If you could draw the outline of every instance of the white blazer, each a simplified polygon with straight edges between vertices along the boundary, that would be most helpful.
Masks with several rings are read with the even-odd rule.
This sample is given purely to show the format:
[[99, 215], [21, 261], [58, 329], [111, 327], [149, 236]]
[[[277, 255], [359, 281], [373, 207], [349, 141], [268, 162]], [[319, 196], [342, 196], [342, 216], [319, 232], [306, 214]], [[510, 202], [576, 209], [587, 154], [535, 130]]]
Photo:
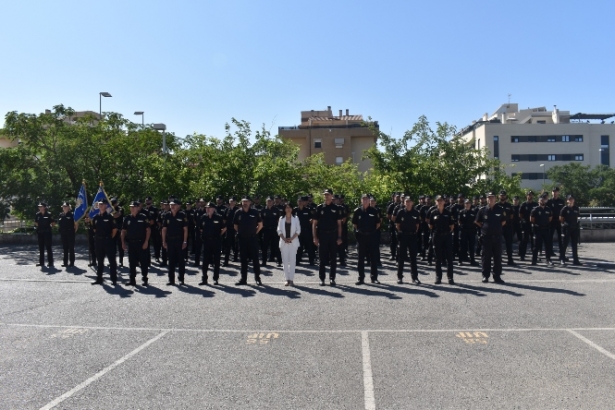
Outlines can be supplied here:
[[[297, 236], [290, 244], [288, 244], [280, 238], [279, 244], [280, 250], [284, 246], [290, 246], [294, 247], [295, 251], [299, 248], [299, 238], [298, 236], [301, 232], [301, 228], [299, 220], [294, 214], [291, 219], [291, 238], [296, 232]], [[286, 216], [284, 215], [279, 219], [277, 231], [278, 235], [286, 236], [286, 227], [285, 229]]]

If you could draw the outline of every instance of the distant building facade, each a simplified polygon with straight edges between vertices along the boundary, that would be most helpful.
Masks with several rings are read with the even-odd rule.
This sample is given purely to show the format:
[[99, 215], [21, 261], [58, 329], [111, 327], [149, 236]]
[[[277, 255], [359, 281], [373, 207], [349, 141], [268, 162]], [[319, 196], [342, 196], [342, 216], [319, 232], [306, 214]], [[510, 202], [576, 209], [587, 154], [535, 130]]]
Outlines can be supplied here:
[[[323, 153], [327, 164], [341, 164], [349, 159], [354, 163], [358, 164], [358, 168], [362, 173], [372, 168], [371, 160], [362, 159], [364, 152], [376, 144], [377, 138], [363, 119], [362, 115], [350, 115], [348, 108], [344, 114], [339, 109], [339, 116], [334, 116], [330, 106], [325, 110], [301, 111], [301, 123], [297, 126], [284, 126], [278, 127], [278, 134], [281, 138], [291, 141], [300, 147], [298, 160], [302, 161], [314, 154]], [[371, 123], [377, 131], [379, 126], [377, 122]]]
[[506, 166], [507, 174], [521, 174], [522, 179], [521, 184], [523, 188], [541, 189], [544, 179], [545, 183], [552, 182], [545, 178], [545, 173], [553, 166], [576, 162], [593, 167], [599, 165], [613, 166], [615, 162], [615, 153], [609, 148], [615, 137], [615, 124], [610, 121], [615, 114], [593, 114], [579, 113], [571, 115], [569, 111], [561, 111], [555, 107], [550, 111], [543, 107], [520, 110], [515, 102], [501, 105], [492, 115], [484, 114], [482, 118], [461, 130], [462, 137], [479, 149], [486, 147], [493, 158], [497, 158]]

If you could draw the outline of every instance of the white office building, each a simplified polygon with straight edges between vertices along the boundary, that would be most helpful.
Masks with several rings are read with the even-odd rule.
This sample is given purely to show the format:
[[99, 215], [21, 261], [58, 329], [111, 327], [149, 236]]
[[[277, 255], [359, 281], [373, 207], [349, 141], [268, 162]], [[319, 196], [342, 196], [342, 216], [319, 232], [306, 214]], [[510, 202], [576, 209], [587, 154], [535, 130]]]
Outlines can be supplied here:
[[522, 177], [521, 187], [541, 190], [544, 181], [549, 183], [544, 174], [553, 166], [576, 162], [585, 165], [597, 166], [601, 164], [612, 166], [615, 162], [615, 154], [610, 149], [610, 143], [615, 137], [614, 113], [599, 114], [579, 113], [571, 115], [569, 111], [560, 111], [556, 106], [549, 112], [546, 107], [530, 108], [520, 110], [515, 102], [501, 105], [492, 115], [485, 114], [478, 120], [461, 130], [462, 137], [473, 144], [478, 149], [486, 147], [493, 158], [498, 158], [506, 167], [506, 172], [510, 175], [519, 173]]

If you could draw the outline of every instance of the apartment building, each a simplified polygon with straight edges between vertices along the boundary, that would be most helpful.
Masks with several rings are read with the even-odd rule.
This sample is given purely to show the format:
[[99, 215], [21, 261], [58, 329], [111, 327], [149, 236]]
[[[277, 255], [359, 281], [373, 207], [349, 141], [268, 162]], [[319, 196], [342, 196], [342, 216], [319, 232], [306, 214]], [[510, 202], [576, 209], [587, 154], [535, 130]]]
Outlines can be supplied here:
[[[376, 144], [377, 138], [364, 120], [362, 115], [350, 114], [347, 108], [344, 113], [339, 109], [339, 115], [334, 116], [330, 106], [325, 110], [319, 110], [301, 111], [301, 121], [299, 125], [293, 126], [278, 126], [278, 134], [281, 138], [289, 140], [299, 145], [300, 149], [298, 159], [302, 161], [314, 154], [323, 153], [326, 163], [339, 165], [349, 159], [354, 163], [358, 164], [358, 168], [362, 173], [372, 168], [371, 161], [362, 159], [364, 151]], [[377, 121], [371, 123], [377, 131], [379, 126]]]
[[545, 174], [551, 167], [572, 162], [593, 166], [602, 165], [613, 166], [615, 162], [615, 155], [609, 144], [615, 140], [615, 121], [610, 121], [615, 117], [615, 113], [580, 113], [572, 114], [568, 111], [561, 111], [555, 106], [551, 111], [544, 107], [520, 109], [516, 103], [503, 104], [491, 115], [485, 114], [478, 120], [461, 130], [462, 137], [479, 149], [486, 147], [493, 158], [497, 158], [506, 165], [507, 174], [522, 174], [521, 187], [539, 190], [544, 183], [550, 183]]

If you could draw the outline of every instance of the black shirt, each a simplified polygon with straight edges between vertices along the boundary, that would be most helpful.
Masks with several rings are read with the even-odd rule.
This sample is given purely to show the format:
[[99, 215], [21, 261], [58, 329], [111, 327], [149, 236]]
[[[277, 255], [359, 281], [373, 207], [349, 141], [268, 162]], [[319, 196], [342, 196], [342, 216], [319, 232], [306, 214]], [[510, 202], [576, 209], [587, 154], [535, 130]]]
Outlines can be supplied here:
[[74, 215], [73, 211], [69, 211], [65, 213], [63, 212], [59, 214], [58, 221], [59, 231], [63, 233], [75, 233], [74, 219]]
[[106, 212], [103, 213], [99, 213], [94, 217], [92, 221], [95, 232], [95, 236], [100, 238], [103, 237], [112, 237], [113, 229], [117, 229], [116, 219], [111, 215]]
[[520, 219], [522, 223], [530, 223], [530, 215], [533, 209], [537, 207], [538, 207], [538, 203], [534, 202], [528, 202], [526, 201], [521, 204], [519, 211]]
[[566, 205], [563, 199], [561, 198], [552, 198], [547, 201], [546, 206], [547, 206], [551, 208], [553, 212], [553, 216], [552, 223], [554, 225], [559, 225], [559, 220], [558, 216], [560, 215], [562, 210]]
[[306, 233], [311, 232], [311, 223], [313, 216], [313, 210], [305, 205], [302, 209], [295, 207], [293, 213], [299, 220], [301, 228], [301, 232]]
[[503, 229], [512, 229], [513, 225], [514, 211], [512, 206], [513, 205], [506, 201], [504, 202], [499, 201], [498, 205], [502, 207], [506, 213], [506, 224]]
[[280, 217], [282, 215], [277, 207], [273, 206], [270, 208], [263, 208], [260, 212], [261, 218], [263, 222], [263, 229], [277, 229], [277, 225]]
[[258, 225], [262, 220], [258, 211], [252, 208], [250, 208], [246, 213], [243, 209], [239, 209], [234, 215], [233, 224], [238, 226], [238, 232], [239, 236], [244, 237], [248, 237], [256, 235], [258, 227]]
[[553, 215], [552, 210], [548, 207], [542, 207], [538, 206], [532, 210], [530, 216], [535, 218], [534, 224], [539, 226], [541, 228], [547, 228], [549, 225], [549, 220]]
[[150, 227], [148, 217], [141, 213], [140, 213], [135, 216], [130, 215], [125, 217], [123, 221], [123, 229], [126, 233], [125, 236], [125, 240], [132, 241], [144, 241], [147, 235], [147, 231]]
[[507, 221], [507, 214], [504, 208], [500, 204], [496, 204], [492, 207], [486, 206], [481, 208], [477, 213], [475, 221], [482, 224], [481, 229], [481, 234], [485, 236], [493, 236], [495, 239], [502, 235], [502, 222]]
[[380, 222], [380, 217], [379, 213], [374, 207], [368, 206], [367, 208], [359, 207], [354, 210], [354, 214], [352, 220], [353, 225], [357, 225], [357, 232], [364, 234], [371, 234], [375, 232], [378, 228], [377, 226]]
[[148, 220], [150, 221], [150, 225], [152, 225], [156, 222], [158, 215], [159, 211], [156, 207], [152, 206], [148, 207], [144, 207], [142, 210], [146, 212], [148, 216]]
[[342, 215], [338, 206], [332, 203], [330, 205], [326, 205], [326, 203], [322, 203], [316, 207], [316, 211], [314, 214], [313, 218], [319, 222], [317, 226], [319, 232], [328, 232], [335, 231], [337, 234], [338, 223], [337, 221], [342, 219]]
[[420, 212], [413, 208], [409, 212], [405, 207], [397, 212], [395, 223], [399, 225], [399, 231], [405, 233], [409, 233], [413, 234], [417, 232], [417, 229], [420, 223]]
[[115, 211], [112, 216], [116, 219], [116, 223], [117, 229], [121, 230], [123, 226], [124, 212], [123, 208], [119, 206], [115, 206]]
[[458, 219], [458, 223], [462, 230], [466, 231], [467, 230], [472, 230], [476, 227], [475, 223], [476, 219], [476, 215], [478, 211], [472, 207], [469, 209], [463, 209], [459, 212]]
[[580, 212], [579, 208], [575, 205], [573, 206], [566, 206], [562, 208], [560, 215], [564, 219], [565, 223], [566, 223], [572, 227], [576, 227], [578, 224], [579, 212]]
[[520, 205], [512, 205], [513, 219], [513, 223], [515, 224], [519, 224], [520, 222], [520, 218], [519, 213], [520, 209]]
[[182, 211], [186, 214], [188, 222], [188, 226], [189, 230], [193, 230], [195, 229], [196, 221], [196, 214], [194, 209], [186, 210]]
[[232, 207], [234, 208], [227, 207], [223, 208], [225, 209], [224, 217], [226, 224], [227, 229], [232, 230], [234, 230], [234, 220], [236, 212], [240, 209], [238, 206]]
[[432, 228], [435, 233], [441, 234], [446, 233], [450, 233], [450, 226], [455, 224], [455, 222], [449, 210], [445, 208], [440, 212], [438, 208], [434, 206], [434, 209], [430, 211], [427, 217]]
[[217, 239], [220, 237], [222, 229], [226, 228], [225, 227], [223, 216], [215, 212], [214, 212], [210, 218], [206, 213], [200, 217], [199, 222], [199, 228], [203, 239]]
[[167, 212], [164, 216], [163, 223], [163, 228], [167, 227], [166, 236], [166, 240], [181, 239], [183, 242], [184, 236], [184, 232], [183, 228], [187, 226], [188, 222], [188, 218], [184, 212], [180, 210], [175, 216], [171, 212]]
[[51, 224], [55, 222], [52, 216], [49, 212], [42, 213], [38, 211], [35, 217], [35, 222], [37, 225], [37, 232], [42, 233], [46, 233], [51, 232]]

